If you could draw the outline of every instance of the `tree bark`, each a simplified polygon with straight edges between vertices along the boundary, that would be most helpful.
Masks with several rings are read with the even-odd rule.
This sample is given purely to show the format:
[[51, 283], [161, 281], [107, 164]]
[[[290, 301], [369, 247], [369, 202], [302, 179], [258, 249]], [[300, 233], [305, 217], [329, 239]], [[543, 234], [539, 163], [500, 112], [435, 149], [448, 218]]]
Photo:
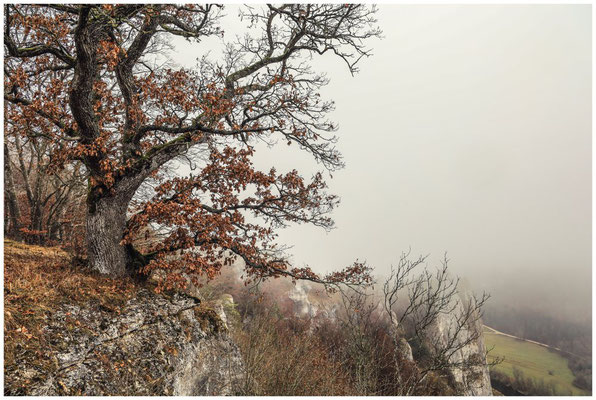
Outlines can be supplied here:
[[18, 239], [20, 239], [20, 227], [19, 223], [20, 215], [20, 211], [18, 206], [15, 187], [11, 168], [8, 148], [6, 143], [4, 143], [4, 162], [5, 184], [5, 200], [8, 206], [8, 210], [5, 210], [5, 235]]
[[138, 188], [152, 170], [143, 170], [134, 175], [121, 179], [111, 190], [111, 195], [100, 195], [101, 191], [99, 187], [93, 187], [90, 191], [87, 198], [87, 247], [90, 264], [93, 269], [100, 273], [115, 277], [121, 277], [133, 273], [145, 263], [143, 257], [130, 245], [124, 246], [120, 244], [125, 232], [127, 221], [127, 213], [128, 206]]
[[88, 255], [91, 267], [98, 272], [104, 274], [116, 277], [120, 277], [127, 274], [127, 262], [128, 260], [126, 248], [120, 244], [123, 237], [126, 225], [126, 212], [130, 198], [121, 196], [107, 197], [88, 201], [87, 224], [87, 241]]

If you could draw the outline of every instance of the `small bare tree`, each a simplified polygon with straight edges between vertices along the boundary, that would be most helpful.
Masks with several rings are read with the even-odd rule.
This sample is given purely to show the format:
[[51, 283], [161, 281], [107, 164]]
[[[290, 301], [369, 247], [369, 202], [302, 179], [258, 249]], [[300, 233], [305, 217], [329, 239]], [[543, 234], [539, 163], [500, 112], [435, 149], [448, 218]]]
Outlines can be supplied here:
[[339, 318], [339, 325], [345, 339], [343, 351], [344, 355], [343, 360], [344, 368], [351, 372], [354, 387], [357, 395], [380, 395], [384, 394], [379, 387], [380, 374], [383, 369], [383, 360], [379, 353], [383, 350], [382, 336], [379, 331], [383, 326], [382, 316], [379, 312], [379, 302], [374, 300], [374, 295], [364, 288], [351, 289], [341, 291], [342, 313]]
[[[384, 308], [391, 323], [392, 335], [396, 348], [404, 338], [409, 343], [413, 343], [419, 348], [420, 356], [417, 362], [419, 373], [410, 375], [405, 381], [396, 367], [397, 379], [400, 383], [400, 395], [412, 395], [433, 372], [445, 372], [463, 374], [487, 366], [485, 354], [475, 354], [466, 357], [464, 349], [478, 342], [482, 334], [481, 316], [483, 306], [490, 296], [485, 293], [479, 296], [472, 294], [463, 294], [458, 291], [459, 279], [448, 274], [448, 259], [446, 254], [441, 262], [441, 266], [433, 272], [426, 267], [427, 256], [411, 260], [408, 252], [402, 254], [396, 267], [392, 267], [391, 273], [383, 286]], [[423, 266], [420, 274], [413, 274]], [[402, 361], [396, 355], [395, 363]]]
[[[343, 358], [345, 367], [350, 370], [354, 386], [361, 395], [413, 395], [454, 392], [458, 392], [460, 383], [467, 386], [476, 379], [489, 379], [484, 367], [488, 366], [485, 355], [486, 351], [481, 340], [482, 330], [481, 319], [483, 306], [490, 296], [461, 293], [459, 278], [451, 276], [448, 271], [448, 260], [445, 255], [439, 267], [434, 270], [427, 268], [427, 255], [412, 259], [409, 252], [402, 254], [396, 266], [392, 267], [390, 275], [383, 283], [381, 296], [370, 289], [346, 290], [341, 291], [343, 311], [339, 321], [346, 341]], [[450, 380], [454, 380], [447, 390], [446, 384]]]

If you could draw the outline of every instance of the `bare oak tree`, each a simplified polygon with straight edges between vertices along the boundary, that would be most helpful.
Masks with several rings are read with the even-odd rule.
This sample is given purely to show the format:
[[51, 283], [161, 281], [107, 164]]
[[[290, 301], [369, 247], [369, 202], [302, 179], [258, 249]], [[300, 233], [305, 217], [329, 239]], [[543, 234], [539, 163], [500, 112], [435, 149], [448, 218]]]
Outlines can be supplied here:
[[[272, 5], [241, 8], [240, 19], [251, 24], [245, 36], [226, 42], [224, 56], [217, 61], [199, 53], [201, 39], [224, 34], [220, 25], [222, 6], [213, 5], [91, 5], [4, 5], [5, 85], [5, 118], [23, 134], [34, 132], [57, 146], [56, 163], [61, 166], [78, 160], [85, 166], [88, 177], [87, 210], [87, 248], [92, 267], [102, 273], [118, 276], [127, 274], [127, 266], [136, 265], [147, 271], [171, 266], [172, 254], [177, 254], [178, 266], [190, 273], [215, 274], [227, 262], [238, 256], [245, 261], [249, 275], [259, 277], [281, 275], [330, 283], [367, 281], [366, 269], [358, 264], [326, 277], [319, 277], [310, 270], [292, 268], [274, 244], [276, 228], [293, 222], [310, 223], [328, 229], [334, 225], [328, 214], [339, 199], [326, 193], [322, 172], [307, 181], [298, 172], [256, 171], [252, 164], [256, 142], [281, 140], [309, 153], [330, 172], [342, 166], [341, 156], [334, 146], [336, 127], [325, 118], [333, 103], [319, 99], [318, 90], [327, 83], [325, 76], [310, 69], [308, 57], [331, 53], [345, 63], [353, 74], [360, 59], [370, 54], [365, 41], [380, 34], [374, 19], [374, 7], [346, 4], [324, 5]], [[194, 42], [200, 59], [196, 69], [177, 68], [158, 62], [174, 36]], [[187, 154], [197, 148], [207, 161], [198, 174], [174, 179], [163, 179], [162, 170], [172, 161]], [[168, 236], [143, 255], [132, 246], [133, 237], [148, 226], [168, 232]], [[159, 180], [153, 199], [130, 205], [139, 187], [150, 179]], [[171, 273], [169, 283], [174, 283], [181, 278]]]

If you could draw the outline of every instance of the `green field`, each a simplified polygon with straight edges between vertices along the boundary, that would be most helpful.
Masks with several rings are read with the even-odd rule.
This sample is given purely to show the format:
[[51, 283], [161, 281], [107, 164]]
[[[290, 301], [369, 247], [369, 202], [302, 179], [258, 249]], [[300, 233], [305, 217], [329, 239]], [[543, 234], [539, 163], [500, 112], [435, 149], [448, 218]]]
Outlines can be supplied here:
[[574, 377], [572, 372], [569, 368], [566, 359], [559, 354], [544, 347], [531, 343], [490, 332], [485, 329], [484, 336], [487, 350], [493, 349], [489, 352], [489, 361], [493, 361], [496, 356], [504, 359], [502, 363], [492, 368], [509, 376], [513, 376], [513, 368], [516, 367], [520, 369], [526, 377], [530, 377], [539, 380], [543, 378], [545, 382], [552, 381], [557, 385], [557, 388], [565, 392], [571, 391], [574, 395], [587, 395], [588, 393], [576, 387], [572, 384]]

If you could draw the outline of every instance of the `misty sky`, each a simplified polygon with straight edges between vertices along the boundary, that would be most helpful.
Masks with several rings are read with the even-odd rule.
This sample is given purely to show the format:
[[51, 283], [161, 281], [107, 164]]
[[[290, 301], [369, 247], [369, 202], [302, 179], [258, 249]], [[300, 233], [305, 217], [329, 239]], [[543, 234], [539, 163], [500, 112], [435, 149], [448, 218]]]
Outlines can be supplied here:
[[[312, 61], [318, 71], [326, 71], [331, 81], [321, 94], [337, 104], [331, 118], [339, 124], [338, 144], [347, 165], [329, 180], [331, 191], [341, 197], [341, 205], [332, 213], [338, 227], [330, 232], [307, 226], [297, 226], [281, 231], [281, 242], [293, 246], [291, 251], [296, 266], [309, 266], [319, 273], [344, 267], [356, 259], [365, 260], [380, 273], [387, 272], [403, 250], [412, 249], [412, 254], [430, 254], [430, 260], [436, 263], [447, 250], [453, 271], [466, 277], [476, 290], [489, 290], [495, 302], [526, 301], [537, 307], [559, 313], [581, 312], [581, 319], [589, 315], [591, 306], [591, 7], [587, 5], [414, 6], [392, 5], [379, 8], [378, 19], [385, 38], [370, 42], [374, 55], [360, 63], [361, 72], [353, 78], [343, 63], [329, 55]], [[280, 170], [296, 168], [308, 175], [323, 168], [295, 147], [259, 148], [255, 165], [267, 169], [273, 165]], [[205, 45], [178, 43], [176, 61], [189, 66], [205, 51]], [[224, 27], [227, 36], [243, 31], [233, 6], [228, 6]]]

